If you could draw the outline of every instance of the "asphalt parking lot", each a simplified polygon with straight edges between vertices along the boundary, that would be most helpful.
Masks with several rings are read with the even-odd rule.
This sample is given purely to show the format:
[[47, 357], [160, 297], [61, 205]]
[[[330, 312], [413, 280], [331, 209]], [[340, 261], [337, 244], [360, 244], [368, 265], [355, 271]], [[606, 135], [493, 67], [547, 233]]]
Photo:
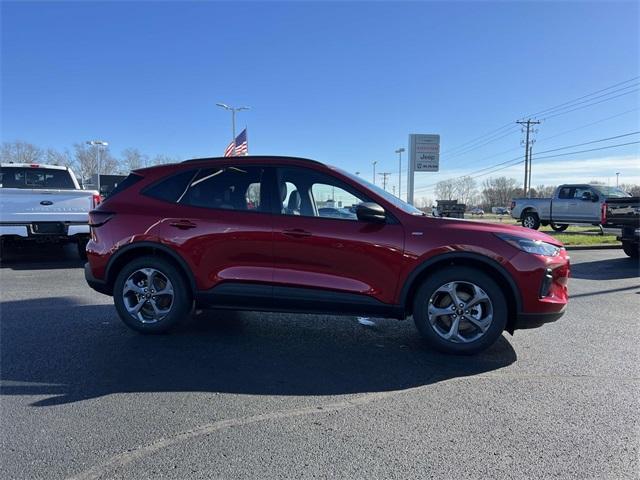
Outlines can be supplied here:
[[639, 345], [640, 284], [638, 266], [619, 250], [571, 251], [573, 266], [569, 312], [558, 322], [503, 338], [487, 352], [477, 357], [450, 357], [425, 349], [412, 323], [378, 318], [374, 327], [364, 327], [350, 317], [223, 312], [205, 312], [173, 335], [142, 336], [129, 331], [118, 319], [110, 299], [88, 289], [73, 247], [6, 251], [0, 274], [0, 355], [2, 478], [24, 478], [342, 478], [638, 478], [640, 470]]

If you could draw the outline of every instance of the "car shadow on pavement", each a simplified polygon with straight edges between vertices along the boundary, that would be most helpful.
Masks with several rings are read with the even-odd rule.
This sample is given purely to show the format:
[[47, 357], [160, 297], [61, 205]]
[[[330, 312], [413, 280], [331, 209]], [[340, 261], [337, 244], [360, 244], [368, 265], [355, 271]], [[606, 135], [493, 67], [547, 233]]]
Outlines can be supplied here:
[[640, 276], [640, 264], [637, 259], [632, 259], [626, 256], [618, 258], [598, 260], [573, 264], [571, 266], [571, 277], [580, 279], [597, 280], [612, 280], [619, 279], [636, 278]]
[[77, 252], [77, 248], [75, 244], [44, 244], [21, 242], [23, 243], [2, 244], [2, 249], [0, 263], [0, 268], [8, 268], [14, 270], [33, 270], [56, 269], [79, 268], [84, 266], [85, 261], [81, 260]]
[[0, 351], [2, 368], [0, 372], [0, 394], [5, 395], [36, 395], [45, 398], [27, 400], [34, 406], [43, 407], [64, 404], [114, 394], [132, 392], [210, 392], [264, 395], [335, 395], [398, 390], [431, 384], [448, 379], [481, 374], [502, 368], [516, 361], [516, 353], [504, 336], [482, 354], [470, 357], [448, 356], [429, 350], [419, 338], [412, 321], [376, 319], [374, 327], [364, 327], [351, 317], [209, 311], [195, 317], [190, 324], [171, 334], [144, 336], [131, 331], [121, 323], [111, 305], [77, 305], [71, 298], [50, 298], [40, 303], [54, 305], [49, 310], [41, 309], [43, 316], [26, 315], [34, 309], [28, 301], [6, 302], [0, 305]]

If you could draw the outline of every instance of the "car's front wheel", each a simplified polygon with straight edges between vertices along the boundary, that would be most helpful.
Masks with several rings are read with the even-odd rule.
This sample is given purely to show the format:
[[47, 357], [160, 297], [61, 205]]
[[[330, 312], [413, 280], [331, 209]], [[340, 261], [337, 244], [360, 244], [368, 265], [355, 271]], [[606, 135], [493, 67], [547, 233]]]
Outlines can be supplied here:
[[130, 261], [119, 273], [115, 281], [113, 290], [114, 302], [119, 315], [123, 322], [131, 328], [142, 333], [163, 333], [175, 326], [190, 315], [192, 301], [189, 286], [183, 274], [171, 263], [162, 258], [146, 256]]
[[413, 314], [417, 328], [429, 345], [445, 353], [458, 354], [473, 354], [481, 352], [490, 346], [499, 338], [506, 326], [508, 313], [506, 299], [500, 287], [486, 274], [473, 268], [458, 266], [453, 266], [440, 271], [428, 278], [417, 291], [414, 301]]
[[622, 243], [622, 247], [625, 254], [631, 258], [638, 259], [640, 256], [640, 249], [638, 243], [627, 241], [623, 241]]

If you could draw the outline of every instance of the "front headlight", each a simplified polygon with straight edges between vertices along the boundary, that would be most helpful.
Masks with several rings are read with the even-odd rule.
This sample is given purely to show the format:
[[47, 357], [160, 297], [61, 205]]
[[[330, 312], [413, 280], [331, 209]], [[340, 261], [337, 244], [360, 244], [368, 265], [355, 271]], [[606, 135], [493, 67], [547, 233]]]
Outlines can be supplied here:
[[500, 233], [495, 235], [503, 240], [522, 251], [529, 253], [552, 257], [558, 255], [561, 249], [561, 248], [549, 243], [543, 242], [539, 240], [534, 240], [509, 234], [504, 234]]

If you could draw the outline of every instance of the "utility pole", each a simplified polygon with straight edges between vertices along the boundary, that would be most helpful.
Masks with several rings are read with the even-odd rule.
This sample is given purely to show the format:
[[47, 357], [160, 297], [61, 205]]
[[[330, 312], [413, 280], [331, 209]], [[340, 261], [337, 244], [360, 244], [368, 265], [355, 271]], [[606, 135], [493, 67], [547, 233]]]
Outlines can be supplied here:
[[540, 121], [536, 121], [529, 118], [528, 120], [524, 121], [517, 121], [516, 123], [521, 125], [526, 126], [526, 131], [524, 127], [522, 131], [525, 132], [525, 138], [524, 142], [525, 152], [525, 167], [524, 184], [523, 188], [524, 192], [524, 196], [527, 197], [527, 193], [530, 188], [530, 163], [531, 159], [532, 145], [535, 141], [530, 138], [534, 132], [532, 131], [531, 126], [536, 125], [541, 123]]
[[404, 148], [400, 148], [394, 151], [399, 154], [399, 167], [398, 194], [398, 198], [401, 198], [401, 188], [402, 168], [402, 154], [405, 150]]
[[616, 187], [619, 187], [619, 178], [620, 172], [616, 172]]
[[394, 184], [392, 187], [393, 194], [395, 197], [396, 193], [396, 187]]
[[376, 177], [376, 165], [378, 162], [376, 161], [374, 161], [372, 162], [373, 166], [373, 185], [377, 184], [376, 183], [375, 181]]
[[102, 166], [101, 147], [106, 147], [109, 145], [108, 142], [100, 140], [93, 140], [89, 141], [86, 141], [86, 144], [96, 147], [97, 165], [97, 190], [101, 195], [101, 181], [100, 174], [101, 176]]
[[383, 177], [383, 189], [386, 190], [387, 178], [387, 177], [391, 175], [391, 172], [383, 172], [378, 174]]

